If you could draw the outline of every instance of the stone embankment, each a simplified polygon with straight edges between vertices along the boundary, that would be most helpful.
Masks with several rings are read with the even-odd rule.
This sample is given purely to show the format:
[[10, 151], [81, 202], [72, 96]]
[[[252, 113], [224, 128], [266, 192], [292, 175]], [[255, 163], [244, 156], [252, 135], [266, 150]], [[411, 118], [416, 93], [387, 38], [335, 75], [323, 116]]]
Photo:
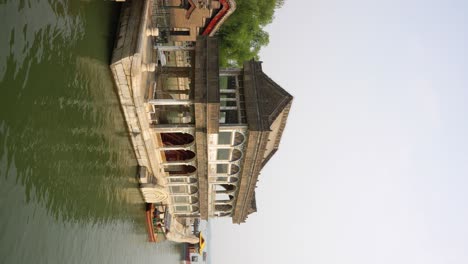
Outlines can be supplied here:
[[143, 1], [130, 1], [123, 3], [122, 11], [120, 17], [117, 36], [110, 67], [115, 81], [120, 101], [136, 157], [140, 166], [145, 166], [148, 170], [148, 178], [143, 180], [140, 188], [146, 202], [153, 203], [169, 203], [163, 172], [158, 165], [162, 158], [157, 150], [160, 146], [156, 136], [150, 127], [148, 96], [148, 92], [154, 80], [154, 72], [155, 65], [155, 54], [149, 34], [158, 32], [151, 28], [151, 0]]

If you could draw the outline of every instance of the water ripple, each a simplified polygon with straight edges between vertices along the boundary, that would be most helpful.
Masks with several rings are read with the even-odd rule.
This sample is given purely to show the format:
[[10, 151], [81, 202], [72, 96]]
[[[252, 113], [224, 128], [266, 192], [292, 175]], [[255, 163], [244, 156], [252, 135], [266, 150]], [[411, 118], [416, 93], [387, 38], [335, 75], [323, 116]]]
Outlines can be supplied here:
[[12, 67], [14, 78], [16, 78], [20, 70], [24, 70], [27, 77], [33, 60], [38, 63], [45, 59], [50, 59], [50, 52], [56, 52], [60, 53], [64, 51], [64, 47], [72, 45], [83, 36], [83, 23], [79, 14], [74, 14], [69, 5], [68, 1], [24, 1], [10, 0], [5, 3], [0, 4], [0, 16], [2, 20], [0, 27], [0, 32], [5, 32], [8, 37], [0, 39], [0, 83], [3, 79], [9, 67]]

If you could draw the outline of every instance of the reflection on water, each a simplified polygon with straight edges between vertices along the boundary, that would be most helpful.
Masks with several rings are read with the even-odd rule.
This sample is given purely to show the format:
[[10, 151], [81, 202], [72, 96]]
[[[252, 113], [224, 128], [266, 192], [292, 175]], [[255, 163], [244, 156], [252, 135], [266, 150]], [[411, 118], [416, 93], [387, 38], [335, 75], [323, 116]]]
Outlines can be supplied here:
[[[10, 110], [17, 111], [14, 116], [7, 114], [4, 119], [7, 124], [1, 136], [18, 169], [17, 176], [26, 187], [26, 196], [28, 200], [33, 187], [38, 199], [44, 202], [53, 214], [61, 213], [62, 217], [78, 219], [83, 218], [87, 220], [91, 217], [97, 220], [103, 220], [107, 218], [123, 217], [128, 213], [121, 209], [123, 203], [121, 189], [136, 189], [136, 183], [133, 176], [136, 172], [136, 164], [126, 136], [118, 103], [113, 93], [113, 88], [106, 65], [90, 59], [78, 58], [63, 71], [65, 76], [70, 76], [70, 80], [60, 80], [68, 85], [53, 94], [48, 91], [49, 85], [38, 80], [38, 88], [45, 93], [28, 94], [12, 104]], [[31, 76], [35, 75], [33, 67]], [[107, 203], [99, 203], [95, 201], [104, 201]]]
[[[44, 60], [50, 59], [51, 52], [56, 53], [63, 59], [65, 59], [66, 48], [84, 35], [80, 11], [76, 9], [72, 10], [71, 1], [51, 1], [52, 3], [45, 1], [26, 1], [10, 0], [1, 4], [0, 15], [3, 21], [1, 26], [3, 39], [0, 42], [0, 80], [4, 78], [7, 70], [6, 63], [8, 59], [8, 66], [15, 78], [21, 69], [26, 76], [33, 63], [38, 63]], [[73, 15], [73, 11], [79, 11]]]
[[178, 245], [168, 243], [157, 245], [146, 243], [142, 201], [135, 178], [136, 162], [129, 142], [108, 66], [119, 7], [116, 3], [100, 1], [68, 1], [52, 0], [28, 1], [10, 0], [0, 2], [0, 16], [5, 23], [0, 23], [0, 31], [5, 37], [0, 39], [0, 215], [2, 221], [0, 228], [0, 263], [136, 263], [158, 260], [162, 263], [177, 263]]

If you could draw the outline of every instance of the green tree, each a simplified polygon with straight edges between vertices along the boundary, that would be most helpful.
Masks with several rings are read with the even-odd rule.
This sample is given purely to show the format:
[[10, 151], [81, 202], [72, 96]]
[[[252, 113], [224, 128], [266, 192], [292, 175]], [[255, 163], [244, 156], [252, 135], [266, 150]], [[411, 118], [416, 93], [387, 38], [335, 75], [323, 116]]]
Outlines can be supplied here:
[[217, 34], [220, 41], [220, 62], [222, 66], [240, 66], [243, 62], [253, 58], [258, 59], [258, 54], [261, 48], [269, 43], [269, 34], [262, 29], [273, 21], [275, 10], [283, 5], [284, 0], [236, 0], [237, 7], [235, 11], [222, 26]]

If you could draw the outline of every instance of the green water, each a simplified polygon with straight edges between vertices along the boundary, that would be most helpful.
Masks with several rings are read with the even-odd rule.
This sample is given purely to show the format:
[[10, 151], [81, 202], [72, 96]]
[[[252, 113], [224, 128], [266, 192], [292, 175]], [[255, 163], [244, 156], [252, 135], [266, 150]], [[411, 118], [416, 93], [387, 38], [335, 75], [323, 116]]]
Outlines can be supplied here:
[[0, 263], [177, 263], [179, 247], [175, 244], [151, 244], [146, 242], [143, 203], [137, 189], [136, 174], [136, 161], [126, 134], [123, 117], [108, 68], [119, 11], [119, 4], [102, 0], [90, 1], [33, 0], [29, 1], [11, 0], [0, 0], [0, 240]]

